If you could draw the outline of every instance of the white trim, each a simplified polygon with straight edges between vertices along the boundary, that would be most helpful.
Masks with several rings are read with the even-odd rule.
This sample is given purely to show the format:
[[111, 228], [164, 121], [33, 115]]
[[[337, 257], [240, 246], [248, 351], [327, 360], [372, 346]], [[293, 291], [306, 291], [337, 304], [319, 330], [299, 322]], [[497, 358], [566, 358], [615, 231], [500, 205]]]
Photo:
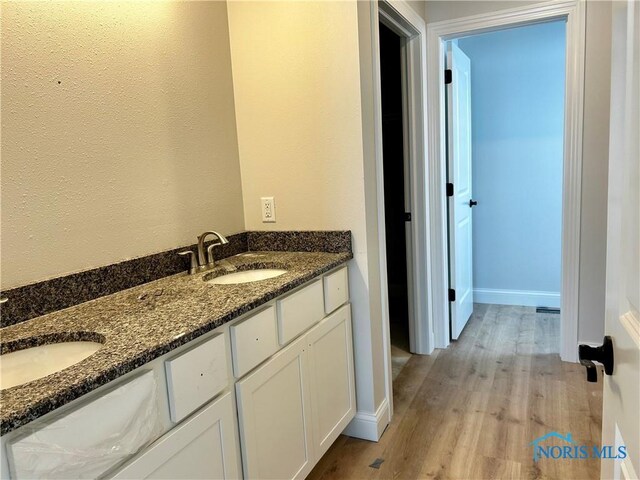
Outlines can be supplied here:
[[[380, 307], [379, 321], [381, 322], [384, 371], [384, 383], [387, 418], [386, 423], [390, 422], [393, 411], [392, 368], [389, 330], [383, 173], [379, 30], [379, 23], [381, 16], [404, 36], [409, 36], [405, 46], [408, 63], [407, 88], [417, 106], [409, 117], [414, 147], [410, 153], [417, 160], [412, 163], [418, 170], [412, 173], [412, 190], [416, 207], [414, 216], [424, 218], [419, 228], [413, 230], [412, 240], [414, 261], [419, 267], [413, 271], [415, 291], [426, 292], [428, 274], [428, 239], [426, 233], [428, 223], [425, 201], [418, 196], [426, 187], [425, 173], [426, 107], [425, 80], [426, 76], [426, 27], [424, 21], [402, 0], [373, 0], [369, 2], [358, 2], [358, 21], [360, 46], [364, 164], [365, 198], [365, 211], [367, 218], [367, 243], [372, 253], [366, 257], [376, 278], [370, 288], [379, 288], [379, 305], [372, 305], [374, 310]], [[415, 338], [421, 339], [416, 346], [416, 352], [431, 353], [433, 345], [428, 296], [424, 295], [414, 295], [414, 317], [417, 325]], [[368, 402], [372, 392], [366, 392], [363, 402]], [[371, 345], [375, 352], [379, 352], [379, 346]]]
[[561, 304], [560, 299], [561, 297], [559, 292], [536, 291], [506, 290], [490, 289], [483, 289], [479, 288], [473, 290], [473, 299], [474, 303], [488, 304], [511, 305], [560, 308]]
[[376, 442], [379, 440], [388, 424], [389, 410], [389, 403], [385, 397], [375, 413], [370, 413], [358, 412], [343, 432], [345, 435]]
[[[412, 351], [419, 354], [430, 354], [434, 347], [431, 325], [429, 294], [420, 295], [416, 292], [428, 292], [429, 265], [428, 260], [429, 241], [426, 228], [428, 224], [426, 200], [426, 120], [426, 92], [425, 88], [426, 74], [426, 26], [423, 19], [405, 2], [400, 0], [381, 0], [377, 5], [380, 21], [405, 39], [404, 53], [406, 60], [405, 85], [406, 91], [405, 108], [406, 130], [409, 148], [407, 153], [411, 184], [407, 186], [410, 193], [410, 210], [412, 214], [408, 243], [412, 248], [406, 252], [412, 256], [409, 272], [411, 286], [410, 331]], [[378, 208], [382, 218], [378, 225], [380, 238], [385, 236], [384, 211], [384, 195], [382, 146], [382, 132], [380, 123], [380, 129], [376, 128], [376, 144], [380, 143], [380, 150], [376, 156], [378, 188]], [[378, 64], [375, 81], [376, 99], [380, 100], [379, 51], [378, 29], [376, 25], [376, 38], [374, 43], [374, 55]], [[380, 241], [381, 257], [385, 257], [385, 276], [383, 286], [386, 290], [386, 241]], [[388, 317], [388, 311], [384, 314]]]
[[566, 47], [566, 77], [562, 241], [561, 358], [566, 361], [577, 362], [579, 263], [581, 196], [585, 27], [585, 6], [582, 0], [548, 2], [479, 15], [427, 24], [428, 61], [427, 65], [428, 117], [428, 175], [430, 192], [428, 205], [430, 222], [429, 227], [431, 248], [428, 252], [432, 268], [428, 283], [432, 300], [432, 318], [437, 320], [433, 325], [436, 348], [445, 348], [449, 343], [449, 304], [447, 296], [448, 274], [447, 220], [445, 191], [446, 173], [445, 134], [444, 123], [445, 113], [443, 72], [444, 68], [443, 41], [465, 35], [566, 18], [567, 24]]

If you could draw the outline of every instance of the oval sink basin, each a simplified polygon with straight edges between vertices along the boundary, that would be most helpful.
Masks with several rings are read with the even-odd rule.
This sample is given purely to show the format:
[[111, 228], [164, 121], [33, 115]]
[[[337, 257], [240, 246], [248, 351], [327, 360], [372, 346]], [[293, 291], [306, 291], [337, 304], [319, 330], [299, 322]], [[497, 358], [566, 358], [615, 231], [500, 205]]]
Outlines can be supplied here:
[[0, 390], [23, 384], [46, 376], [55, 373], [80, 362], [102, 348], [104, 344], [88, 341], [74, 341], [68, 342], [47, 344], [16, 351], [0, 355]]
[[207, 281], [207, 283], [214, 284], [240, 284], [264, 280], [277, 277], [286, 273], [286, 270], [278, 269], [256, 269], [252, 270], [240, 271], [220, 276]]

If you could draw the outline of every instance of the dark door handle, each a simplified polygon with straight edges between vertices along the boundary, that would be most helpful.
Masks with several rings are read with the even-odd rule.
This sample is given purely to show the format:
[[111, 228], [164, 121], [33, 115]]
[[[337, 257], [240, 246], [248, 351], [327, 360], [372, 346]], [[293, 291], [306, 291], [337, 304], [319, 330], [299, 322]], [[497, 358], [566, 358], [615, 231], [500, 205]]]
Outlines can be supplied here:
[[604, 336], [603, 345], [597, 347], [593, 347], [583, 344], [579, 345], [579, 358], [580, 364], [587, 368], [587, 381], [592, 382], [597, 382], [597, 371], [596, 366], [593, 362], [595, 361], [600, 363], [604, 366], [604, 370], [607, 375], [612, 375], [614, 364], [613, 342], [610, 336]]
[[478, 202], [472, 199], [470, 199], [469, 202], [469, 207], [474, 207], [472, 206], [478, 205]]

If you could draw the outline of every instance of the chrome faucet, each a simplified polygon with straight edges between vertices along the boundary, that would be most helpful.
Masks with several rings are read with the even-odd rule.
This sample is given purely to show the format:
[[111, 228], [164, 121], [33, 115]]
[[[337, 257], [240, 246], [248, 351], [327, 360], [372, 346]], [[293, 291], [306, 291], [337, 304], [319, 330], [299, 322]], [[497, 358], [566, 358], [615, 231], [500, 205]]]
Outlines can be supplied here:
[[[229, 243], [225, 237], [219, 233], [214, 231], [206, 231], [198, 237], [198, 255], [199, 269], [202, 270], [213, 268], [215, 264], [213, 253], [213, 247], [220, 245], [224, 245]], [[207, 247], [207, 256], [205, 261], [204, 243], [205, 239], [210, 235], [217, 236], [218, 242], [212, 244]]]

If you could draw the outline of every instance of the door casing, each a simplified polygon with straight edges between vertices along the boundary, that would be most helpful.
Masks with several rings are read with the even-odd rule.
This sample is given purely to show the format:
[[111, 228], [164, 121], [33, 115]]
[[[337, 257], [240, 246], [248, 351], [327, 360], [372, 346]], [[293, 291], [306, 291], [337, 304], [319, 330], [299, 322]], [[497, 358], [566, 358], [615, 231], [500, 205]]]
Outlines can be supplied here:
[[414, 352], [421, 354], [430, 354], [434, 347], [429, 294], [426, 281], [430, 277], [428, 260], [429, 240], [426, 229], [428, 224], [426, 202], [426, 23], [404, 0], [373, 0], [369, 2], [358, 2], [359, 26], [361, 36], [361, 67], [366, 74], [361, 80], [363, 96], [370, 103], [363, 103], [363, 132], [366, 209], [375, 228], [371, 232], [371, 240], [375, 245], [375, 269], [379, 274], [380, 312], [379, 320], [382, 333], [384, 384], [384, 399], [375, 412], [370, 414], [356, 414], [356, 421], [371, 426], [366, 429], [370, 433], [359, 437], [377, 441], [393, 413], [392, 368], [390, 342], [387, 283], [382, 140], [379, 22], [383, 23], [403, 38], [403, 95], [405, 108], [403, 121], [405, 126], [405, 164], [410, 181], [406, 187], [411, 192], [407, 200], [411, 207], [412, 219], [407, 235], [411, 245], [411, 254], [408, 259], [413, 291], [422, 293], [412, 295], [409, 301], [412, 311], [410, 325], [412, 332]]
[[446, 174], [446, 110], [444, 77], [445, 61], [445, 42], [461, 36], [565, 19], [566, 23], [566, 63], [562, 224], [561, 338], [560, 357], [565, 361], [576, 362], [578, 342], [578, 306], [581, 198], [585, 29], [585, 4], [580, 0], [547, 2], [484, 14], [427, 24], [427, 94], [428, 130], [427, 145], [428, 151], [427, 174], [428, 183], [427, 216], [429, 223], [429, 248], [427, 263], [431, 266], [428, 284], [430, 292], [432, 325], [435, 348], [446, 348], [450, 341], [448, 286], [448, 264]]

